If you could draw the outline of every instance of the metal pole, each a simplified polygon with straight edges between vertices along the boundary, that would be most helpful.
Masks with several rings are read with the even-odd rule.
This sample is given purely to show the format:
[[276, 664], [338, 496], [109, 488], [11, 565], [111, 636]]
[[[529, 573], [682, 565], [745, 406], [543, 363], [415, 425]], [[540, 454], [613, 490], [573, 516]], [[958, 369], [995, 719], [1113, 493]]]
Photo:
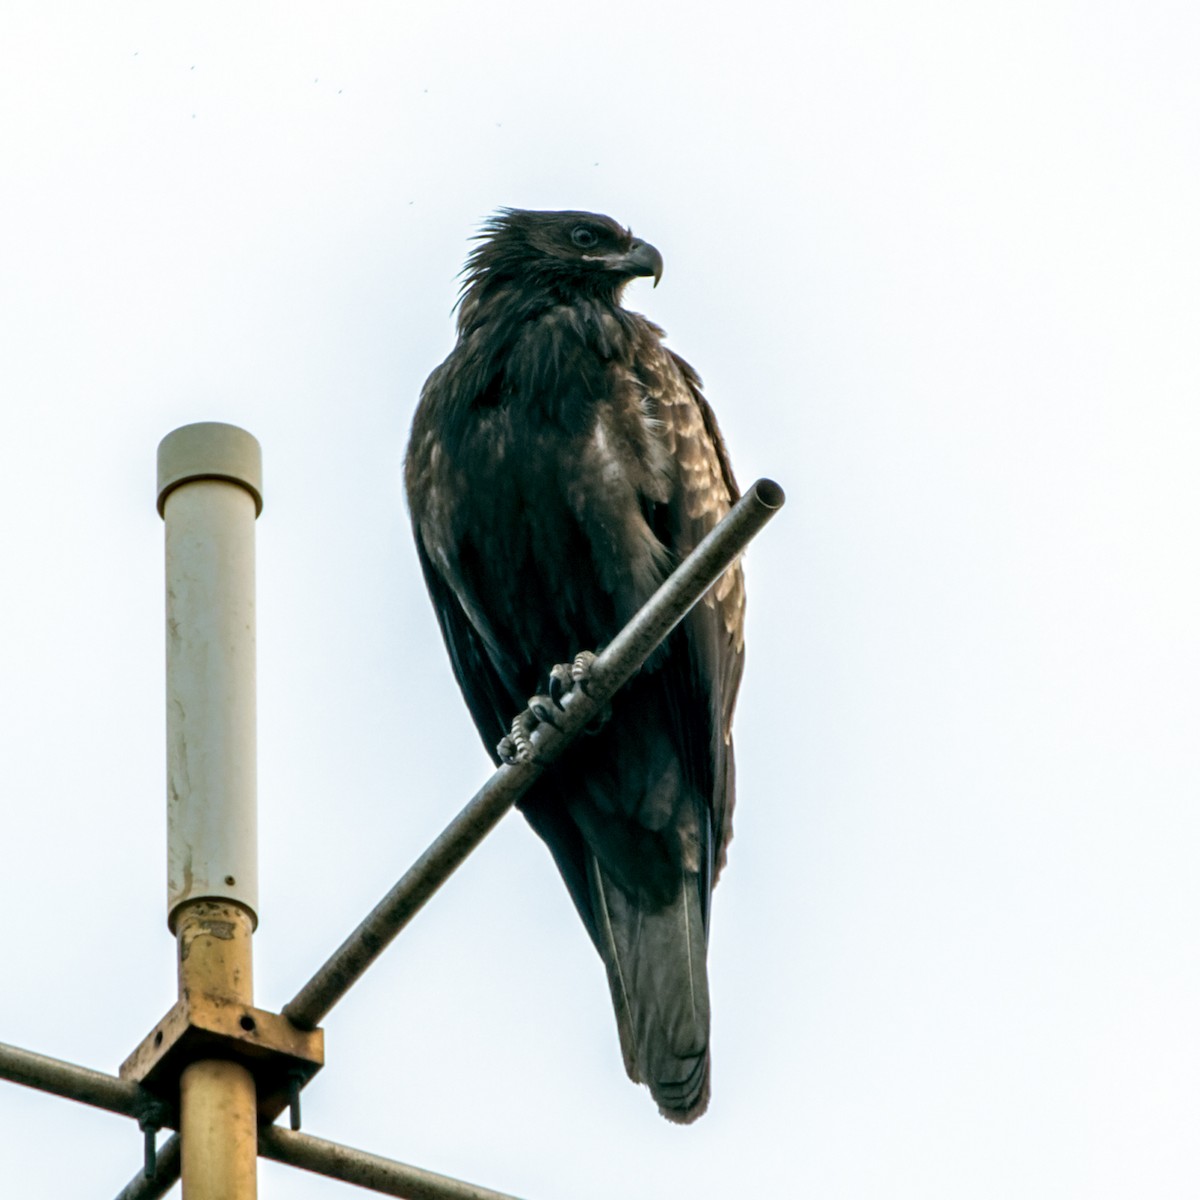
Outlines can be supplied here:
[[108, 1074], [0, 1043], [0, 1078], [127, 1116], [140, 1117], [149, 1099], [138, 1085]]
[[[239, 1004], [253, 1004], [251, 934], [257, 922], [254, 527], [261, 504], [261, 453], [255, 438], [234, 426], [204, 422], [174, 430], [158, 447], [158, 505], [166, 526], [167, 732], [168, 766], [168, 922], [178, 941], [180, 999], [200, 995]], [[256, 1193], [256, 1096], [253, 1075], [239, 1063], [208, 1058], [186, 1066], [180, 1082], [181, 1167], [185, 1200], [254, 1200]]]
[[[265, 1158], [383, 1194], [414, 1200], [516, 1200], [512, 1196], [402, 1163], [328, 1140], [270, 1125], [260, 1127], [258, 1134], [258, 1154]], [[117, 1196], [115, 1200], [161, 1200], [180, 1177], [180, 1137], [173, 1134], [158, 1151], [158, 1166], [153, 1178], [148, 1181], [140, 1171]]]
[[566, 697], [559, 729], [543, 725], [533, 734], [534, 758], [500, 768], [350, 936], [285, 1007], [282, 1013], [303, 1030], [316, 1027], [394, 938], [531, 785], [548, 763], [554, 760], [744, 550], [747, 544], [784, 503], [783, 489], [766, 478], [756, 482], [600, 654], [594, 665], [586, 693], [574, 688]]
[[402, 1197], [406, 1200], [516, 1200], [512, 1196], [428, 1171], [307, 1134], [294, 1132], [275, 1126], [265, 1126], [259, 1132], [259, 1153], [263, 1157], [390, 1196]]

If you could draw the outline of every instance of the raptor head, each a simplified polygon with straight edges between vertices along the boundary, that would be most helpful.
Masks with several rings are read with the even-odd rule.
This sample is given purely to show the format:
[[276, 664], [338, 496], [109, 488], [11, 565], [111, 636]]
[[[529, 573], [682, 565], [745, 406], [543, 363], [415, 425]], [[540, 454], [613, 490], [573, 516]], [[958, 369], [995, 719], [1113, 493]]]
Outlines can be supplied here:
[[480, 244], [471, 252], [464, 270], [464, 302], [475, 292], [497, 286], [515, 285], [537, 292], [549, 292], [566, 299], [585, 295], [616, 302], [625, 285], [636, 276], [652, 276], [657, 286], [664, 266], [659, 251], [607, 216], [577, 211], [538, 211], [504, 208], [485, 221], [478, 238]]

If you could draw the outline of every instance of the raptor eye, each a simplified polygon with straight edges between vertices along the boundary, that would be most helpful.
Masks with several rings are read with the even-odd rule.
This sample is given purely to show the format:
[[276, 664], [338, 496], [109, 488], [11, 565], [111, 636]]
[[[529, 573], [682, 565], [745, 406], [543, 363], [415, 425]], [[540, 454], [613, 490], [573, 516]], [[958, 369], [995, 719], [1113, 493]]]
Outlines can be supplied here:
[[582, 249], [589, 249], [595, 247], [599, 241], [599, 234], [592, 228], [585, 225], [575, 227], [571, 234], [571, 239], [574, 245]]

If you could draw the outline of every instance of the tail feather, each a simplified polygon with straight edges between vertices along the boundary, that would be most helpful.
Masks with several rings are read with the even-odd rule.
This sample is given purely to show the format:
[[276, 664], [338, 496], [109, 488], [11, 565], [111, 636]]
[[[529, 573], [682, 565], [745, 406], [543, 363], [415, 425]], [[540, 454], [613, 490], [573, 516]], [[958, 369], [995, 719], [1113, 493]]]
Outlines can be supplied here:
[[703, 1114], [709, 1101], [709, 1003], [706, 967], [706, 940], [698, 874], [682, 869], [679, 889], [668, 904], [651, 909], [619, 889], [593, 856], [589, 862], [589, 886], [599, 929], [599, 948], [606, 966], [626, 1069], [633, 1082], [646, 1082], [664, 1118], [687, 1124]]

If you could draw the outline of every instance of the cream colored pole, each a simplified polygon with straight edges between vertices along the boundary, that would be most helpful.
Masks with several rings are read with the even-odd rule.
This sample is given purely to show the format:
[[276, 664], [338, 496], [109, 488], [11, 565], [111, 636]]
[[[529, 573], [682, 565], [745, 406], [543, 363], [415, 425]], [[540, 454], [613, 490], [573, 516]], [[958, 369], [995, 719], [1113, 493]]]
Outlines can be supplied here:
[[[253, 1002], [251, 936], [257, 920], [254, 522], [261, 507], [261, 453], [255, 438], [237, 427], [205, 422], [175, 430], [159, 444], [159, 506], [166, 528], [167, 730], [168, 762], [168, 921], [178, 941], [180, 996], [205, 995], [247, 1005]], [[254, 1200], [256, 1193], [257, 1132], [255, 1080], [245, 1066], [222, 1060], [200, 1060], [186, 1067], [181, 1077], [180, 1114], [184, 1200]]]

